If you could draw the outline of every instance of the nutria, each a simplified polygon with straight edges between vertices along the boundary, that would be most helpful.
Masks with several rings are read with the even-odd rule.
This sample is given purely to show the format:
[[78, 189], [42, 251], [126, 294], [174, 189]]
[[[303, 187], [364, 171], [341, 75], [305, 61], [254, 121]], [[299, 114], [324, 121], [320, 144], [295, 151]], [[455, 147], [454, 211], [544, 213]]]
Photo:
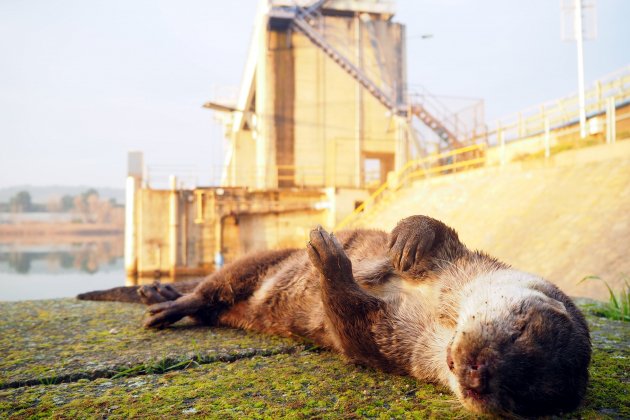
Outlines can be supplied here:
[[554, 285], [537, 276], [516, 270], [482, 252], [469, 250], [460, 242], [455, 231], [439, 221], [425, 216], [414, 216], [402, 220], [390, 234], [375, 230], [341, 231], [335, 237], [319, 227], [311, 231], [306, 250], [267, 251], [243, 257], [211, 275], [201, 282], [139, 287], [136, 299], [133, 288], [117, 288], [115, 292], [95, 292], [78, 296], [84, 299], [140, 300], [149, 305], [145, 326], [162, 328], [188, 315], [206, 324], [227, 326], [307, 339], [340, 353], [351, 362], [448, 386], [465, 407], [476, 412], [505, 416], [534, 416], [570, 411], [577, 407], [585, 394], [591, 350], [588, 328], [583, 316], [570, 299]]

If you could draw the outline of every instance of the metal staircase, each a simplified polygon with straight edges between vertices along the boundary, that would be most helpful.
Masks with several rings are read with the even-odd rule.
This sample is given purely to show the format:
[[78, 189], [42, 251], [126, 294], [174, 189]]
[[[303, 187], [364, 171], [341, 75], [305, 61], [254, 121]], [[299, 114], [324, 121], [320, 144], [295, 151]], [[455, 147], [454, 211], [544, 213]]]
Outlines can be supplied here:
[[437, 118], [433, 114], [429, 112], [423, 104], [416, 102], [411, 104], [411, 113], [419, 118], [422, 122], [439, 136], [441, 140], [456, 147], [461, 147], [462, 145], [455, 135]]
[[[316, 30], [312, 25], [321, 17], [320, 10], [327, 0], [319, 0], [307, 7], [297, 7], [291, 22], [291, 28], [302, 33], [351, 76], [372, 94], [378, 101], [398, 115], [405, 116], [410, 112], [417, 117], [440, 137], [443, 141], [456, 147], [462, 146], [456, 136], [443, 120], [437, 117], [435, 112], [430, 111], [423, 103], [414, 101], [409, 107], [405, 104], [399, 104], [378, 85], [361, 69], [328, 42], [325, 37]], [[375, 35], [370, 33], [372, 43]], [[382, 66], [379, 56], [379, 65]]]
[[392, 99], [381, 90], [379, 86], [375, 83], [360, 69], [336, 49], [327, 42], [324, 37], [317, 32], [302, 16], [298, 15], [293, 19], [292, 26], [301, 32], [330, 57], [335, 62], [341, 67], [364, 87], [378, 100], [387, 108], [392, 110], [399, 114], [405, 114], [407, 110], [403, 107], [398, 107]]

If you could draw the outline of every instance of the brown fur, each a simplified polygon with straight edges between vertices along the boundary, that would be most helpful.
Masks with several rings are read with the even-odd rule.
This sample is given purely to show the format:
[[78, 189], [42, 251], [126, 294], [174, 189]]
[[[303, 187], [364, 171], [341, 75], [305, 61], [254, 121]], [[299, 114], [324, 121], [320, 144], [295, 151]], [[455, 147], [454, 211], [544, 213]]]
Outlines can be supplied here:
[[438, 221], [424, 216], [415, 216], [402, 220], [391, 234], [373, 230], [343, 231], [336, 237], [319, 228], [312, 231], [306, 250], [267, 251], [244, 257], [210, 276], [190, 293], [184, 294], [174, 288], [156, 285], [140, 288], [140, 298], [150, 306], [146, 327], [164, 327], [188, 315], [210, 325], [223, 325], [291, 337], [303, 337], [343, 354], [349, 361], [450, 386], [465, 406], [475, 411], [505, 415], [549, 414], [574, 409], [584, 396], [590, 352], [590, 342], [584, 318], [566, 295], [547, 281], [517, 271], [483, 253], [470, 251], [460, 242], [455, 231]]

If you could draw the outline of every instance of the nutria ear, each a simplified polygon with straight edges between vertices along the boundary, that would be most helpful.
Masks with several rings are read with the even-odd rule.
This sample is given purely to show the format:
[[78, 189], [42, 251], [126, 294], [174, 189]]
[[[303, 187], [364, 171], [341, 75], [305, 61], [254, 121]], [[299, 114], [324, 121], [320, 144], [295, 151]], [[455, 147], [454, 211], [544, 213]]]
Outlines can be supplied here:
[[570, 318], [570, 315], [563, 303], [538, 291], [535, 296], [531, 296], [527, 299], [522, 301], [514, 313], [518, 317], [515, 321], [516, 329], [522, 331], [526, 326], [529, 321], [530, 316], [534, 313], [543, 313], [546, 311], [550, 311], [554, 312], [558, 315]]
[[545, 296], [540, 298], [543, 300], [544, 304], [548, 306], [550, 310], [553, 310], [559, 313], [568, 317], [569, 317], [569, 314], [564, 304], [561, 302], [548, 296], [544, 295]]
[[545, 296], [541, 296], [536, 298], [534, 302], [529, 308], [523, 318], [521, 334], [519, 340], [531, 341], [537, 343], [537, 346], [545, 348], [551, 353], [556, 346], [564, 347], [568, 341], [574, 329], [573, 321], [564, 304], [554, 299]]

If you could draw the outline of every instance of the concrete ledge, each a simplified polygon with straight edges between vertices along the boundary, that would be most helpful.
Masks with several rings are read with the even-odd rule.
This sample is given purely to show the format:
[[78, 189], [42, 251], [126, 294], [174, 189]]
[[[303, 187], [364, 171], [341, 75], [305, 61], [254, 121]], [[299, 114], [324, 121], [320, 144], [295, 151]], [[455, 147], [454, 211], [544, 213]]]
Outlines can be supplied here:
[[345, 364], [339, 357], [328, 352], [320, 353], [301, 352], [296, 354], [245, 359], [229, 364], [214, 363], [192, 369], [161, 375], [147, 375], [115, 380], [102, 379], [51, 386], [38, 386], [0, 391], [0, 399], [6, 402], [5, 413], [18, 416], [47, 415], [59, 415], [63, 417], [107, 415], [116, 418], [148, 416], [155, 418], [175, 418], [188, 414], [204, 417], [241, 418], [307, 418], [376, 417], [384, 415], [391, 417], [406, 415], [420, 417], [466, 414], [454, 403], [452, 396], [429, 385], [419, 384], [410, 378], [398, 377]]
[[[471, 417], [446, 390], [405, 377], [400, 377], [344, 363], [339, 356], [287, 340], [228, 329], [212, 329], [187, 325], [161, 331], [146, 331], [139, 326], [143, 308], [137, 305], [87, 302], [60, 300], [0, 303], [0, 344], [4, 354], [0, 364], [0, 372], [4, 389], [0, 390], [0, 418], [19, 418], [53, 416], [57, 418], [96, 417], [120, 418], [145, 417], [300, 418], [326, 418], [355, 417], [382, 418]], [[630, 418], [630, 325], [588, 315], [595, 349], [591, 371], [592, 379], [584, 408], [566, 417]], [[581, 302], [588, 312], [593, 303]]]
[[297, 346], [295, 341], [237, 330], [225, 329], [212, 329], [180, 323], [173, 328], [158, 331], [142, 329], [141, 322], [144, 311], [144, 306], [131, 304], [86, 302], [72, 299], [0, 303], [0, 347], [5, 355], [0, 359], [0, 388], [7, 388], [38, 384], [67, 382], [85, 378], [110, 377], [124, 373], [130, 369], [149, 371], [190, 361], [205, 363], [217, 360], [233, 360], [258, 354], [272, 354], [290, 351]]

